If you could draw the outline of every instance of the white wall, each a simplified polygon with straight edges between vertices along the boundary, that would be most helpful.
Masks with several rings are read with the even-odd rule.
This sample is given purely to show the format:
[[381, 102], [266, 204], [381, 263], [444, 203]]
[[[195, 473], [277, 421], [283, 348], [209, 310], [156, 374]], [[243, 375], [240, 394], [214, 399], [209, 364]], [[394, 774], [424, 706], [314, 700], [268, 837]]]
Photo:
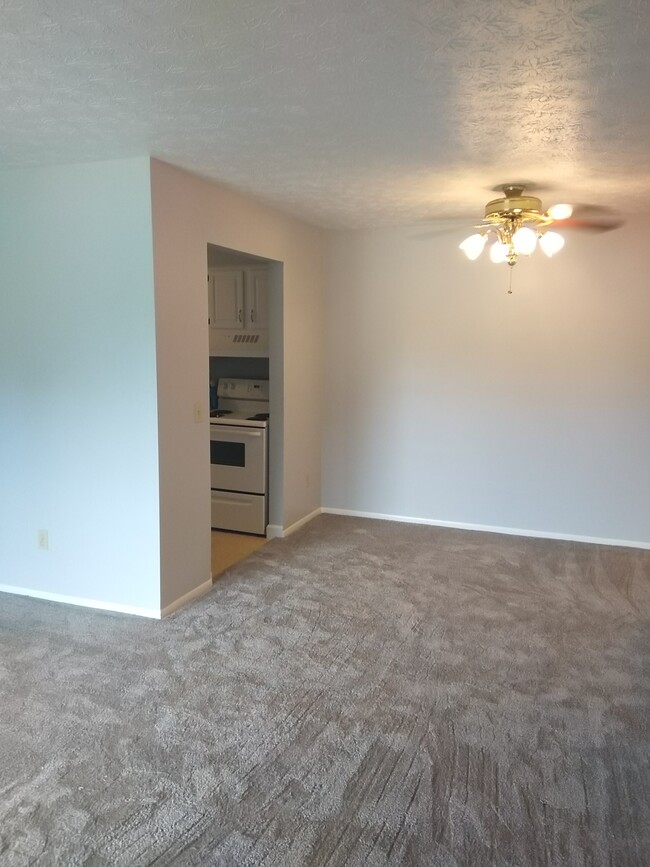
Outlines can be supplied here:
[[[161, 503], [163, 606], [191, 591], [209, 576], [210, 539], [208, 422], [195, 424], [192, 404], [208, 399], [208, 350], [206, 259], [208, 243], [283, 262], [283, 298], [273, 308], [283, 314], [283, 322], [276, 316], [272, 325], [276, 352], [271, 354], [270, 373], [272, 388], [271, 481], [277, 493], [280, 478], [284, 496], [283, 513], [271, 517], [286, 528], [320, 506], [322, 374], [322, 279], [323, 233], [240, 195], [155, 159], [151, 165], [155, 265]], [[285, 455], [281, 472], [277, 465]]]
[[644, 543], [650, 542], [650, 322], [650, 246], [647, 242], [647, 219], [637, 218], [610, 235], [570, 235], [564, 250], [550, 261], [540, 253], [515, 266], [512, 295], [507, 295], [508, 269], [485, 260], [469, 263], [456, 247], [464, 232], [423, 239], [428, 227], [333, 234], [328, 260], [326, 287], [326, 413], [323, 470], [323, 506], [330, 508], [439, 521]]
[[[154, 613], [160, 606], [155, 340], [149, 166], [148, 158], [0, 173], [0, 585], [23, 592]], [[37, 530], [49, 532], [49, 550], [37, 549]]]

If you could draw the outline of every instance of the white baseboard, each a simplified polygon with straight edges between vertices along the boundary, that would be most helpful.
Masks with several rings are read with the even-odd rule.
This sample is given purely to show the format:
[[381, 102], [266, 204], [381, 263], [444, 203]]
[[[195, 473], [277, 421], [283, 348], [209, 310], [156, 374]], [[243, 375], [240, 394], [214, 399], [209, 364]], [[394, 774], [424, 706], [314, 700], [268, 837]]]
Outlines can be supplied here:
[[307, 515], [297, 521], [284, 530], [283, 536], [285, 537], [290, 535], [322, 513], [323, 509], [319, 507]]
[[628, 547], [642, 549], [650, 549], [650, 542], [646, 542], [577, 535], [479, 524], [473, 524], [385, 514], [352, 510], [323, 507], [320, 511], [326, 514], [331, 514], [417, 524], [456, 529], [538, 538], [578, 542], [602, 545]]
[[186, 604], [209, 591], [212, 587], [212, 576], [210, 579], [177, 599], [162, 609], [160, 616], [164, 618]]
[[297, 521], [285, 529], [280, 525], [267, 525], [267, 538], [283, 538], [290, 535], [323, 512], [324, 510], [319, 507], [307, 515]]
[[71, 596], [64, 594], [55, 593], [14, 586], [0, 584], [0, 592], [10, 593], [60, 603], [144, 617], [152, 619], [161, 619], [161, 609], [150, 609], [82, 597]]

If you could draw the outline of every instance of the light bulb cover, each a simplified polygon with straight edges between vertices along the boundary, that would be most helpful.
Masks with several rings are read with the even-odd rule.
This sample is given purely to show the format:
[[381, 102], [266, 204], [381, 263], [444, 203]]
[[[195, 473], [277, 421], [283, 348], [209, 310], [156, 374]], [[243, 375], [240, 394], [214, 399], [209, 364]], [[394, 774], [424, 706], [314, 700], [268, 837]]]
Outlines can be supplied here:
[[464, 252], [468, 259], [473, 260], [478, 259], [483, 250], [488, 237], [484, 234], [480, 234], [476, 233], [465, 239], [458, 247]]
[[555, 220], [562, 220], [567, 219], [572, 216], [573, 210], [572, 204], [564, 203], [559, 203], [552, 206], [548, 209], [548, 215]]
[[539, 240], [540, 247], [547, 257], [551, 257], [562, 249], [565, 243], [565, 238], [556, 232], [548, 231], [541, 236]]
[[490, 248], [490, 258], [493, 263], [498, 264], [508, 261], [507, 260], [509, 249], [508, 245], [497, 240]]
[[515, 249], [518, 254], [529, 255], [534, 251], [537, 243], [537, 237], [536, 233], [533, 229], [524, 226], [518, 229], [512, 236], [512, 241]]

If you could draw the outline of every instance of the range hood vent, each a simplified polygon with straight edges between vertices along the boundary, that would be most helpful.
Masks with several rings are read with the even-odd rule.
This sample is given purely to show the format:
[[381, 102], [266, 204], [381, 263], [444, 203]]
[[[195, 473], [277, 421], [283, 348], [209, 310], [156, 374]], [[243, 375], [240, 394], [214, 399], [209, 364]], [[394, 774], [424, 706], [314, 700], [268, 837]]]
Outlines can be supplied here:
[[268, 357], [269, 347], [269, 339], [268, 330], [250, 331], [229, 331], [224, 329], [210, 328], [210, 356], [239, 356]]

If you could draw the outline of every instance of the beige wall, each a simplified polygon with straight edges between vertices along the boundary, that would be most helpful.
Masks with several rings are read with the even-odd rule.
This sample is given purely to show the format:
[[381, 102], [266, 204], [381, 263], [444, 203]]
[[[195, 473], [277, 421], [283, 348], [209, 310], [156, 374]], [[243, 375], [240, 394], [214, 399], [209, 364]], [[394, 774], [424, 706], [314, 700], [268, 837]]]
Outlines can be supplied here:
[[157, 160], [151, 162], [158, 379], [163, 608], [206, 581], [210, 574], [208, 422], [194, 423], [194, 403], [208, 404], [208, 356], [206, 256], [208, 242], [283, 263], [282, 299], [275, 298], [272, 328], [273, 348], [270, 361], [273, 421], [271, 429], [272, 482], [277, 496], [280, 479], [284, 504], [276, 503], [270, 520], [286, 528], [319, 507], [321, 495], [320, 479], [322, 403], [322, 265], [324, 236], [320, 231], [233, 192]]
[[638, 218], [608, 235], [569, 235], [565, 249], [551, 261], [539, 253], [514, 267], [512, 296], [507, 294], [508, 268], [482, 260], [469, 263], [456, 247], [463, 233], [424, 237], [427, 227], [334, 234], [329, 248], [326, 287], [326, 402], [323, 507], [475, 526], [646, 543], [650, 543], [650, 247], [647, 242], [647, 219]]

